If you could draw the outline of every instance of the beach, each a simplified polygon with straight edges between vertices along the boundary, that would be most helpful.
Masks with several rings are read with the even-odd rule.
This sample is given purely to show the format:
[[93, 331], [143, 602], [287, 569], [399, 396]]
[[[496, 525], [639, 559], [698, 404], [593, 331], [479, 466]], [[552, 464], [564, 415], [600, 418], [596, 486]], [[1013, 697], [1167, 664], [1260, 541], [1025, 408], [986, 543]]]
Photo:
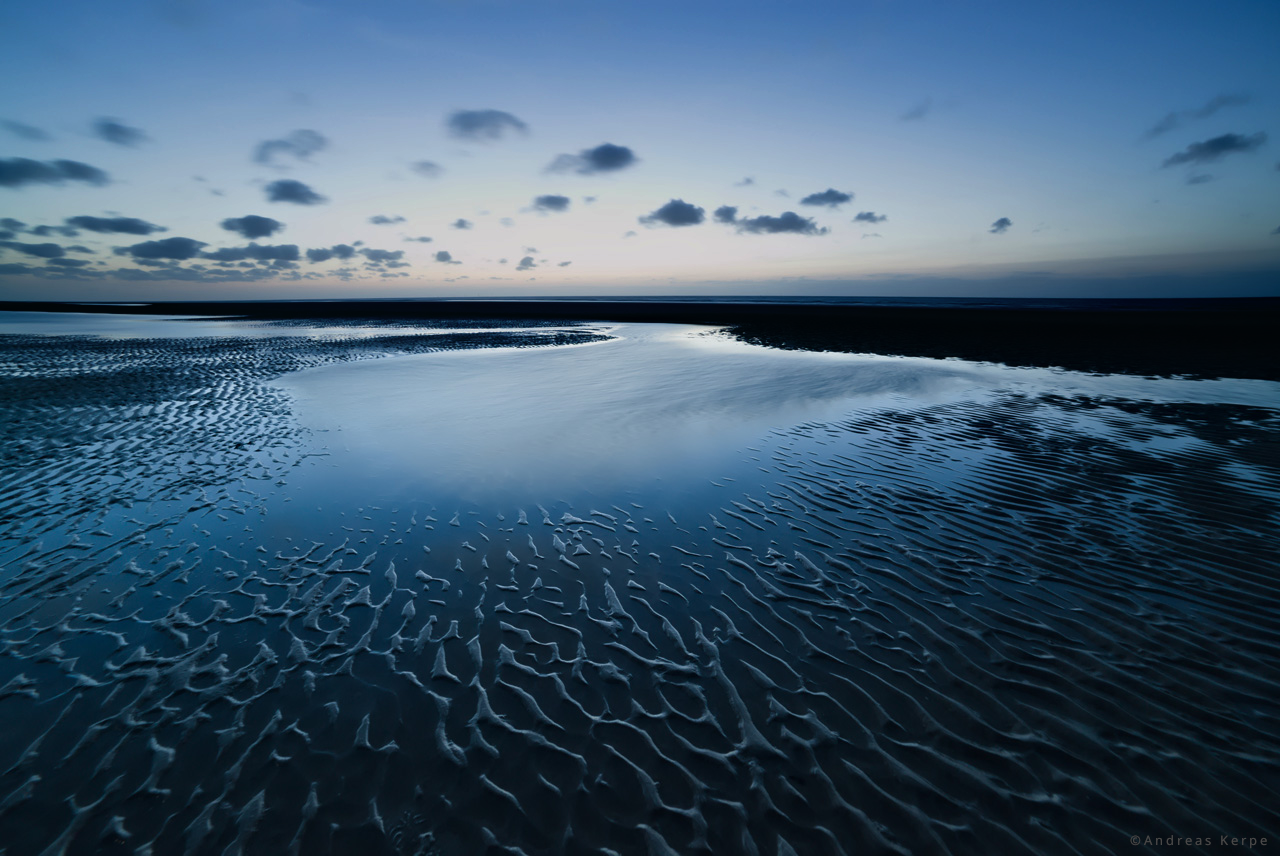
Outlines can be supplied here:
[[[1005, 362], [960, 348], [941, 355], [820, 345], [750, 319], [551, 307], [509, 318], [468, 305], [443, 314], [259, 311], [221, 319], [176, 313], [16, 317], [0, 333], [1, 509], [6, 531], [0, 550], [0, 837], [10, 853], [793, 853], [1095, 853], [1129, 848], [1132, 837], [1280, 835], [1280, 633], [1274, 559], [1280, 552], [1280, 387], [1268, 366], [1234, 372], [1254, 351], [1153, 371], [1149, 362], [1079, 371], [1047, 351]], [[1142, 342], [1168, 338], [1177, 320], [1152, 325]], [[1213, 329], [1258, 322], [1248, 309]]]

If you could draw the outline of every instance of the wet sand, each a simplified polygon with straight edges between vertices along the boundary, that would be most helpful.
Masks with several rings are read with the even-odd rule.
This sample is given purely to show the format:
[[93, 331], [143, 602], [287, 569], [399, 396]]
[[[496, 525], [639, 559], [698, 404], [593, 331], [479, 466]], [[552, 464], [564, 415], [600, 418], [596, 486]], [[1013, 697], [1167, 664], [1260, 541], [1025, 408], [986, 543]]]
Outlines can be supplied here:
[[[0, 716], [0, 840], [8, 853], [160, 853], [1092, 853], [1125, 850], [1132, 836], [1212, 836], [1276, 837], [1280, 825], [1280, 624], [1274, 560], [1280, 553], [1280, 384], [1264, 381], [1149, 380], [938, 361], [769, 352], [703, 329], [462, 323], [223, 326], [219, 335], [125, 337], [0, 335], [0, 518]], [[518, 470], [482, 454], [528, 432], [538, 440], [518, 457], [537, 456], [557, 430], [586, 424], [620, 434], [607, 443], [572, 437], [541, 466]], [[498, 477], [467, 490], [486, 459]]]

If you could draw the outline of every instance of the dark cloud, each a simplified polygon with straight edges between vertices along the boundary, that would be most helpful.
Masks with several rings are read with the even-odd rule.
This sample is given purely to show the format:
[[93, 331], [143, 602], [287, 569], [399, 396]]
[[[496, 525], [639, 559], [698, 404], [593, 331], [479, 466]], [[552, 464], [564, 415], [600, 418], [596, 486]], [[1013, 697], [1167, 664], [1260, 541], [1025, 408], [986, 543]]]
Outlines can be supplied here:
[[142, 130], [124, 125], [119, 120], [105, 117], [96, 120], [93, 125], [93, 131], [96, 136], [111, 143], [124, 146], [135, 146], [147, 140], [147, 136]]
[[450, 115], [445, 122], [452, 137], [475, 141], [490, 141], [500, 139], [510, 132], [528, 133], [528, 126], [512, 114], [500, 110], [487, 109], [483, 110], [459, 110]]
[[933, 106], [931, 98], [927, 97], [905, 112], [899, 117], [901, 121], [912, 121], [921, 119], [927, 116], [931, 111]]
[[453, 259], [450, 252], [446, 251], [439, 251], [435, 253], [434, 257], [437, 262], [453, 264], [459, 264], [461, 263]]
[[311, 155], [326, 148], [329, 140], [315, 130], [301, 129], [293, 132], [286, 138], [264, 141], [258, 144], [253, 155], [253, 161], [259, 164], [270, 165], [275, 163], [278, 156], [287, 155], [300, 160], [308, 160]]
[[801, 205], [836, 207], [849, 202], [854, 198], [854, 194], [839, 191], [830, 188], [822, 192], [810, 194], [799, 201]]
[[719, 222], [729, 224], [735, 223], [737, 216], [737, 207], [725, 205], [717, 208], [714, 214], [714, 219]]
[[16, 233], [24, 230], [27, 224], [21, 221], [8, 217], [0, 219], [0, 228], [11, 231]]
[[283, 245], [259, 245], [255, 243], [242, 247], [222, 248], [209, 252], [202, 253], [201, 257], [215, 261], [228, 262], [249, 260], [260, 261], [284, 261], [288, 262], [297, 261], [300, 256], [298, 246], [293, 244]]
[[1001, 217], [992, 224], [989, 232], [993, 234], [1003, 234], [1013, 225], [1012, 221], [1006, 217]]
[[1280, 227], [1275, 228], [1270, 234], [1275, 235], [1280, 235]]
[[465, 219], [460, 218], [449, 225], [456, 229], [465, 230], [472, 228], [473, 223]]
[[745, 177], [740, 181], [735, 183], [734, 186], [742, 187], [747, 186], [751, 186], [755, 184], [754, 178], [750, 177]]
[[808, 235], [825, 235], [829, 230], [824, 227], [818, 227], [812, 219], [803, 217], [791, 211], [787, 211], [776, 217], [767, 215], [737, 220], [738, 231], [760, 234], [790, 233]]
[[369, 223], [376, 225], [390, 225], [404, 222], [407, 220], [402, 216], [397, 216], [375, 215], [369, 218]]
[[584, 175], [615, 171], [630, 167], [639, 160], [630, 148], [609, 143], [604, 143], [594, 148], [583, 150], [576, 155], [560, 154], [546, 169], [550, 172], [574, 172]]
[[130, 255], [136, 260], [187, 260], [197, 256], [207, 243], [184, 237], [173, 237], [164, 239], [139, 243], [128, 247], [118, 247], [114, 250], [117, 255]]
[[878, 215], [870, 211], [860, 212], [852, 219], [855, 223], [859, 222], [871, 224], [875, 224], [887, 221], [887, 216], [883, 215]]
[[59, 184], [65, 181], [79, 181], [95, 185], [106, 185], [109, 180], [107, 173], [97, 168], [80, 162], [68, 160], [57, 160], [45, 162], [22, 158], [0, 159], [0, 187], [18, 187], [29, 184]]
[[327, 261], [333, 258], [344, 260], [353, 258], [357, 251], [353, 245], [339, 244], [328, 248], [308, 249], [306, 253], [307, 260], [314, 263]]
[[1247, 137], [1239, 134], [1229, 133], [1201, 142], [1192, 143], [1185, 150], [1166, 159], [1162, 166], [1167, 167], [1185, 164], [1197, 164], [1214, 162], [1229, 154], [1251, 152], [1262, 146], [1266, 141], [1267, 137], [1265, 133], [1259, 132]]
[[1216, 96], [1197, 109], [1171, 112], [1161, 119], [1144, 134], [1144, 138], [1150, 139], [1176, 129], [1188, 120], [1201, 119], [1210, 117], [1226, 107], [1242, 105], [1250, 102], [1250, 97], [1242, 94], [1225, 94]]
[[426, 236], [421, 236], [417, 237], [408, 237], [403, 240], [409, 242], [428, 243], [432, 242], [433, 238]]
[[30, 234], [42, 237], [46, 237], [54, 235], [60, 235], [64, 237], [76, 237], [80, 234], [76, 229], [70, 226], [62, 225], [39, 225], [28, 230]]
[[0, 127], [2, 127], [10, 133], [22, 139], [30, 141], [46, 141], [52, 138], [42, 129], [19, 122], [11, 120], [0, 120]]
[[566, 267], [572, 264], [572, 262], [570, 261], [559, 262], [558, 265], [560, 267]]
[[259, 238], [268, 237], [284, 228], [285, 224], [272, 218], [255, 215], [248, 215], [238, 218], [228, 218], [221, 221], [221, 227], [225, 230], [237, 233], [246, 239], [252, 240]]
[[119, 233], [145, 236], [157, 232], [168, 231], [165, 227], [159, 226], [137, 218], [123, 217], [116, 217], [104, 218], [84, 215], [67, 218], [64, 222], [70, 226], [97, 233]]
[[281, 179], [266, 185], [266, 189], [268, 201], [275, 202], [286, 202], [304, 205], [311, 205], [318, 204], [328, 201], [325, 197], [317, 193], [302, 182], [290, 179]]
[[367, 259], [372, 262], [379, 263], [392, 263], [401, 261], [404, 254], [404, 250], [396, 250], [394, 251], [370, 248], [364, 248], [358, 251]]
[[431, 161], [423, 160], [412, 163], [410, 167], [413, 171], [425, 177], [434, 178], [442, 174], [443, 168]]
[[542, 195], [535, 198], [533, 204], [535, 209], [542, 211], [551, 211], [562, 212], [568, 209], [571, 201], [569, 197], [557, 195]]
[[1194, 174], [1187, 176], [1185, 183], [1189, 185], [1196, 185], [1208, 183], [1214, 181], [1214, 176], [1207, 174]]
[[679, 199], [672, 199], [666, 204], [645, 216], [638, 218], [641, 223], [647, 225], [663, 224], [671, 226], [685, 226], [701, 224], [704, 220], [704, 209]]
[[537, 267], [532, 256], [524, 256], [516, 267], [516, 271], [525, 271], [533, 269]]
[[11, 241], [0, 241], [0, 248], [10, 249], [29, 256], [48, 259], [63, 257], [67, 251], [61, 245], [53, 243], [42, 243], [36, 244]]
[[35, 270], [28, 265], [19, 263], [4, 263], [0, 265], [0, 274], [7, 275], [12, 275], [29, 273]]
[[91, 264], [90, 260], [80, 259], [57, 258], [49, 260], [46, 264], [58, 266], [75, 268], [82, 267]]

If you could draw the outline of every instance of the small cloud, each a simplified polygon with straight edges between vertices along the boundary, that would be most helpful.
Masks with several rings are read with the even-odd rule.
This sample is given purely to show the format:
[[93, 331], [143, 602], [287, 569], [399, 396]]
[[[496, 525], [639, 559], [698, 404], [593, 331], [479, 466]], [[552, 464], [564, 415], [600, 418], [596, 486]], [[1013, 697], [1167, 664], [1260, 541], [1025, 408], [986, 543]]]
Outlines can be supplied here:
[[260, 245], [251, 242], [248, 246], [242, 247], [222, 248], [209, 252], [202, 253], [201, 257], [215, 261], [224, 262], [235, 262], [248, 260], [293, 262], [299, 259], [299, 247], [293, 244], [283, 245]]
[[0, 126], [13, 135], [22, 139], [30, 141], [46, 141], [51, 139], [50, 135], [41, 129], [27, 124], [11, 120], [0, 120]]
[[453, 137], [473, 141], [493, 141], [501, 139], [510, 132], [528, 133], [528, 125], [510, 113], [492, 109], [483, 110], [459, 110], [450, 115], [446, 121], [446, 126]]
[[0, 187], [19, 187], [29, 184], [60, 184], [65, 181], [78, 181], [94, 185], [105, 185], [110, 181], [107, 173], [100, 169], [80, 162], [69, 160], [57, 160], [45, 162], [22, 158], [0, 159]]
[[345, 260], [352, 258], [357, 252], [354, 246], [345, 244], [339, 244], [328, 248], [319, 248], [306, 250], [306, 256], [309, 262], [316, 263], [323, 262], [334, 258]]
[[906, 111], [899, 117], [901, 121], [913, 121], [925, 118], [931, 111], [933, 106], [931, 98], [927, 97]]
[[444, 170], [437, 164], [431, 161], [421, 160], [411, 164], [410, 168], [419, 175], [429, 178], [434, 178], [440, 176]]
[[359, 252], [367, 259], [372, 262], [379, 263], [395, 263], [402, 261], [404, 250], [397, 250], [393, 251], [370, 248], [362, 248]]
[[854, 217], [852, 222], [858, 223], [859, 222], [871, 224], [875, 224], [887, 221], [887, 216], [883, 215], [878, 215], [873, 212], [867, 211], [865, 212], [860, 212]]
[[432, 242], [433, 238], [426, 236], [421, 236], [417, 237], [408, 237], [403, 240], [409, 242], [428, 243]]
[[585, 196], [581, 198], [585, 204], [591, 204], [597, 201], [597, 196]]
[[57, 258], [48, 260], [46, 264], [51, 265], [65, 267], [82, 267], [91, 264], [90, 260], [80, 259]]
[[148, 137], [142, 130], [124, 125], [118, 120], [110, 118], [98, 118], [93, 125], [93, 132], [98, 137], [113, 144], [132, 147], [146, 141]]
[[1272, 230], [1271, 235], [1280, 235], [1280, 227], [1275, 228], [1277, 229]]
[[566, 267], [571, 265], [573, 263], [570, 261], [564, 261], [559, 263], [558, 264], [559, 267]]
[[1214, 176], [1207, 174], [1194, 174], [1188, 176], [1185, 181], [1186, 184], [1191, 185], [1196, 185], [1208, 183], [1214, 181]]
[[511, 227], [515, 225], [514, 219], [509, 217], [502, 217], [499, 221], [502, 226], [507, 227]]
[[516, 271], [525, 271], [533, 269], [537, 267], [532, 256], [524, 256], [516, 267]]
[[446, 251], [437, 251], [434, 256], [437, 262], [453, 264], [460, 264], [460, 262], [453, 259], [450, 252]]
[[268, 201], [275, 202], [286, 202], [303, 205], [314, 205], [328, 201], [325, 197], [317, 193], [302, 182], [290, 179], [281, 179], [266, 185], [266, 189]]
[[281, 139], [267, 140], [258, 144], [253, 155], [253, 161], [258, 164], [271, 165], [275, 163], [278, 156], [287, 155], [299, 160], [308, 160], [311, 155], [327, 147], [328, 141], [324, 136], [313, 130], [301, 129], [293, 132], [287, 137]]
[[463, 230], [467, 230], [472, 228], [473, 224], [472, 222], [462, 218], [459, 218], [449, 225], [453, 228]]
[[751, 177], [744, 177], [742, 180], [734, 183], [734, 186], [739, 187], [751, 186], [755, 184], [755, 180]]
[[632, 238], [637, 236], [638, 234], [635, 230], [629, 230], [623, 234], [622, 238]]
[[375, 215], [370, 217], [368, 222], [374, 225], [388, 225], [406, 222], [406, 218], [402, 216], [397, 216]]
[[1009, 218], [1005, 217], [1001, 217], [992, 224], [989, 232], [993, 234], [1004, 234], [1013, 224]]
[[228, 218], [221, 221], [221, 228], [239, 234], [246, 239], [252, 240], [269, 236], [283, 229], [285, 224], [272, 218], [255, 215], [248, 215], [238, 218]]
[[779, 197], [786, 198], [790, 198], [790, 195], [788, 191], [784, 189], [778, 189], [774, 191], [774, 195]]
[[573, 172], [583, 175], [617, 171], [633, 165], [638, 159], [630, 148], [609, 143], [604, 143], [594, 148], [583, 150], [576, 155], [560, 154], [547, 168], [547, 172]]
[[184, 237], [173, 237], [164, 239], [144, 242], [126, 247], [118, 247], [114, 250], [117, 255], [130, 255], [136, 260], [187, 260], [197, 256], [207, 243]]
[[72, 226], [41, 225], [30, 228], [29, 233], [41, 237], [47, 237], [53, 235], [61, 235], [64, 237], [76, 237], [80, 233]]
[[119, 233], [145, 236], [157, 232], [168, 231], [165, 227], [155, 225], [137, 218], [119, 217], [104, 218], [91, 216], [74, 216], [63, 221], [69, 226], [97, 233]]
[[854, 194], [839, 191], [830, 188], [822, 192], [810, 194], [799, 201], [801, 205], [823, 206], [835, 208], [850, 201], [854, 198]]
[[43, 243], [35, 244], [12, 241], [0, 241], [0, 248], [9, 249], [30, 256], [48, 259], [63, 257], [66, 251], [61, 245], [54, 243]]
[[638, 218], [640, 223], [647, 225], [663, 224], [674, 227], [696, 225], [704, 222], [704, 209], [679, 199], [672, 199], [667, 203], [649, 214], [645, 216]]
[[567, 210], [571, 201], [569, 197], [557, 195], [543, 195], [535, 198], [533, 204], [534, 208], [540, 211], [549, 211], [562, 212]]
[[716, 209], [713, 216], [716, 221], [722, 223], [731, 224], [735, 222], [737, 217], [737, 207], [725, 205]]
[[1144, 135], [1144, 139], [1150, 139], [1176, 129], [1187, 120], [1201, 119], [1210, 117], [1226, 107], [1242, 105], [1249, 103], [1251, 97], [1241, 94], [1225, 94], [1216, 96], [1197, 109], [1170, 112], [1149, 129]]
[[818, 227], [812, 219], [803, 217], [791, 211], [787, 211], [776, 217], [767, 215], [737, 220], [737, 227], [740, 232], [779, 234], [777, 233], [788, 233], [810, 235], [827, 235], [828, 229], [824, 227]]
[[1214, 162], [1229, 154], [1251, 152], [1262, 146], [1266, 141], [1267, 137], [1265, 133], [1259, 132], [1247, 137], [1239, 134], [1229, 133], [1201, 142], [1192, 143], [1183, 151], [1173, 155], [1165, 160], [1162, 166], [1167, 167], [1185, 164], [1198, 164]]

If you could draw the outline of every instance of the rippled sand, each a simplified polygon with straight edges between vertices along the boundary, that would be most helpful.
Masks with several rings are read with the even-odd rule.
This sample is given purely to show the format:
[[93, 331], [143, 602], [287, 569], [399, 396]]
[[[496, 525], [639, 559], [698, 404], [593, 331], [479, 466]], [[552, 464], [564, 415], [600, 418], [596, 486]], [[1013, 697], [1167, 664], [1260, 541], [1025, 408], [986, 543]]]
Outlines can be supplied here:
[[[1135, 836], [1207, 836], [1280, 834], [1280, 624], [1276, 580], [1280, 540], [1280, 384], [1100, 378], [942, 362], [770, 353], [695, 331], [553, 327], [503, 330], [489, 323], [471, 330], [277, 327], [170, 338], [0, 335], [0, 565], [0, 847], [7, 853], [815, 853], [1113, 853]], [[537, 438], [512, 461], [502, 458], [520, 436]]]

